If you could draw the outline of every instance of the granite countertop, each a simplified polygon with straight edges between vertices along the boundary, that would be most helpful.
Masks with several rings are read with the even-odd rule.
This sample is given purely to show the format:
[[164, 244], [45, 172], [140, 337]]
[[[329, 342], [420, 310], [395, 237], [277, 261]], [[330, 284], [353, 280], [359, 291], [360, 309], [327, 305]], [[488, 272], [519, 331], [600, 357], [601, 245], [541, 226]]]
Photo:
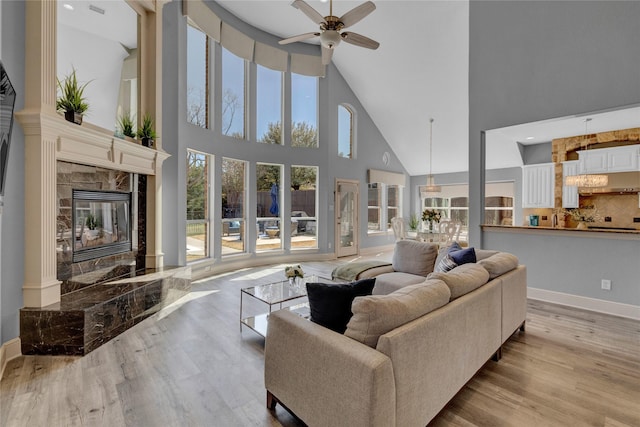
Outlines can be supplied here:
[[519, 226], [497, 225], [482, 225], [483, 228], [492, 228], [511, 229], [534, 230], [562, 231], [579, 232], [602, 233], [629, 234], [640, 234], [640, 229], [632, 230], [606, 229], [572, 228], [553, 227], [541, 226]]

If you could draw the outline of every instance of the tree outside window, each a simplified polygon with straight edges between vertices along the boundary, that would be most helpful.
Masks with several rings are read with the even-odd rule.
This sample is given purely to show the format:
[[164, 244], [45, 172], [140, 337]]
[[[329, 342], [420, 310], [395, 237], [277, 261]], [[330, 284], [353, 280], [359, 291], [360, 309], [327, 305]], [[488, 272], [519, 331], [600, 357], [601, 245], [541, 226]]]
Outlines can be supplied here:
[[346, 158], [353, 158], [354, 156], [353, 149], [354, 145], [353, 118], [353, 114], [350, 108], [340, 105], [338, 108], [338, 156]]
[[240, 139], [245, 139], [245, 89], [246, 85], [245, 68], [245, 60], [235, 55], [223, 48], [222, 51], [222, 105], [221, 109], [222, 115], [222, 134]]
[[246, 248], [245, 243], [245, 231], [246, 231], [244, 214], [246, 179], [246, 162], [232, 159], [224, 158], [222, 162], [221, 188], [222, 198], [222, 256], [226, 255], [245, 252]]
[[204, 128], [208, 128], [208, 115], [209, 111], [208, 106], [209, 92], [208, 83], [209, 79], [208, 73], [209, 69], [208, 64], [208, 46], [209, 40], [207, 35], [194, 27], [188, 24], [187, 31], [187, 121], [193, 124]]
[[189, 150], [187, 153], [186, 210], [187, 261], [189, 262], [205, 258], [210, 256], [209, 247], [209, 232], [210, 228], [209, 213], [209, 184], [208, 180], [209, 172], [209, 156]]
[[292, 139], [291, 143], [292, 147], [318, 147], [317, 119], [318, 113], [318, 78], [291, 73], [292, 133]]

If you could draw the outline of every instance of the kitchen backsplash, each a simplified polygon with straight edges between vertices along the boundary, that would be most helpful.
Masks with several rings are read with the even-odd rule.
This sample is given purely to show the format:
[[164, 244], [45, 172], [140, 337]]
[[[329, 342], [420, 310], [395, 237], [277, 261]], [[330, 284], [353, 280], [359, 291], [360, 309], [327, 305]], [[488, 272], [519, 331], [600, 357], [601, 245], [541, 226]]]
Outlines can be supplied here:
[[[640, 217], [640, 195], [636, 194], [599, 194], [601, 195], [580, 196], [580, 207], [587, 207], [594, 206], [601, 220], [587, 225], [593, 225], [610, 227], [633, 228], [640, 229], [640, 223], [633, 223], [633, 217]], [[539, 226], [550, 227], [554, 209], [541, 209], [523, 209], [523, 219], [521, 225], [528, 226], [527, 216], [532, 215], [539, 215]], [[578, 224], [567, 216], [567, 220], [563, 222], [563, 218], [559, 218], [561, 226], [568, 228], [575, 228]], [[604, 217], [611, 217], [611, 222], [604, 222]]]

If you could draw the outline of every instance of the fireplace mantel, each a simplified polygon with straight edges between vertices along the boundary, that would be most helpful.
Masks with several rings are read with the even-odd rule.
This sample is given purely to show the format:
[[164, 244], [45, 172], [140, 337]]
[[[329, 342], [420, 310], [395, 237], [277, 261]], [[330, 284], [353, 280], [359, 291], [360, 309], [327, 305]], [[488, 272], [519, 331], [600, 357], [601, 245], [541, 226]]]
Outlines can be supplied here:
[[170, 155], [165, 152], [150, 148], [110, 135], [107, 131], [97, 127], [85, 124], [81, 126], [68, 122], [59, 114], [49, 114], [42, 112], [33, 112], [23, 111], [16, 114], [18, 120], [21, 124], [26, 135], [35, 135], [46, 132], [50, 135], [50, 139], [56, 141], [55, 152], [56, 160], [62, 160], [74, 163], [86, 164], [148, 175], [156, 175], [159, 167]]

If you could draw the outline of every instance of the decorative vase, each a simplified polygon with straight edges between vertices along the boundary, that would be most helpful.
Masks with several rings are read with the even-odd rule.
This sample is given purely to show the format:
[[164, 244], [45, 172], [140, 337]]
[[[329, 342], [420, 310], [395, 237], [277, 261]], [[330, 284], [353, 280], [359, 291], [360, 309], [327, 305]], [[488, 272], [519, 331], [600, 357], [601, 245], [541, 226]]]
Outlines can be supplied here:
[[430, 233], [433, 232], [433, 221], [428, 221], [428, 229]]
[[296, 283], [296, 277], [290, 277], [288, 278], [289, 282], [289, 285], [293, 287]]

